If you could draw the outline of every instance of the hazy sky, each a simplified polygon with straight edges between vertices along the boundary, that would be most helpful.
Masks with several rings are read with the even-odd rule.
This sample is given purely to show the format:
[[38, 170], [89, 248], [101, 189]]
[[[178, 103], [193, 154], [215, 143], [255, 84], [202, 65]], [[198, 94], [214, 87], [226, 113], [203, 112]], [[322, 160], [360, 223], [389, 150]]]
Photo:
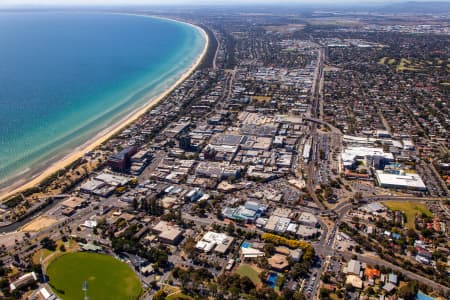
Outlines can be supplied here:
[[[0, 0], [0, 5], [67, 5], [104, 5], [133, 4], [231, 4], [236, 3], [240, 4], [261, 3], [278, 3], [282, 4], [297, 3], [305, 3], [309, 4], [320, 3], [332, 3], [336, 4], [341, 3], [361, 3], [361, 0], [208, 0], [135, 0]], [[378, 2], [393, 2], [388, 0], [365, 0], [364, 3], [371, 2], [371, 3]], [[423, 1], [436, 1], [434, 0], [420, 0]], [[395, 2], [399, 2], [402, 0], [397, 0]]]

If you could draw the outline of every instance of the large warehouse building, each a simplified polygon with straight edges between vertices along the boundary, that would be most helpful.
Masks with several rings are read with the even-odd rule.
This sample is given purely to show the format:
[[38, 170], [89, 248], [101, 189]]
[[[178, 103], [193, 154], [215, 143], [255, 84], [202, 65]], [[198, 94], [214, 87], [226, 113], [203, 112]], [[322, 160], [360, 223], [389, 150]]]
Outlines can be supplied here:
[[412, 190], [425, 191], [427, 190], [426, 186], [418, 174], [406, 174], [403, 172], [399, 172], [398, 174], [386, 173], [381, 170], [377, 170], [375, 174], [378, 184], [382, 187], [388, 188], [403, 189], [408, 189]]

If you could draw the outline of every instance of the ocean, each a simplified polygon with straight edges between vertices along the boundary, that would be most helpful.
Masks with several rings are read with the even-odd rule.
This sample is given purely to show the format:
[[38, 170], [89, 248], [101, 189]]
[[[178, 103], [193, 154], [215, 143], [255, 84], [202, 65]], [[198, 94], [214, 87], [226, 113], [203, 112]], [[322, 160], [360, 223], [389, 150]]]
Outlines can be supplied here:
[[51, 161], [64, 156], [148, 102], [150, 98], [159, 94], [174, 83], [196, 61], [203, 49], [206, 40], [199, 30], [190, 25], [163, 19], [120, 14], [61, 12], [0, 12], [0, 188], [5, 187], [12, 179], [45, 167]]

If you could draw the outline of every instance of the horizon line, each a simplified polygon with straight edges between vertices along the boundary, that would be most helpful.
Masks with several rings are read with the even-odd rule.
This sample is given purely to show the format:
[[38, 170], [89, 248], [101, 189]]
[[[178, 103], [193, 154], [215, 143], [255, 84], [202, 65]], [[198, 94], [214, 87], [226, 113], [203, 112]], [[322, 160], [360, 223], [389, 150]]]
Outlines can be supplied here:
[[0, 3], [0, 8], [8, 7], [9, 8], [45, 8], [92, 7], [146, 7], [185, 6], [218, 7], [223, 6], [230, 7], [234, 6], [239, 7], [247, 6], [250, 7], [260, 5], [265, 5], [282, 7], [297, 6], [337, 6], [350, 5], [364, 6], [383, 5], [407, 3], [425, 3], [429, 4], [450, 3], [450, 0], [425, 1], [415, 0], [396, 0], [392, 1], [386, 0], [371, 0], [362, 2], [358, 0], [346, 0], [336, 3], [336, 1], [331, 0], [327, 0], [323, 2], [309, 1], [296, 1], [292, 2], [284, 1], [282, 2], [274, 0], [260, 0], [249, 2], [241, 2], [237, 0], [223, 1], [213, 3], [206, 1], [181, 2], [178, 0], [173, 1], [152, 3], [141, 3], [128, 1], [113, 3], [91, 3], [85, 2], [81, 3], [77, 2], [59, 3], [55, 4], [49, 3]]

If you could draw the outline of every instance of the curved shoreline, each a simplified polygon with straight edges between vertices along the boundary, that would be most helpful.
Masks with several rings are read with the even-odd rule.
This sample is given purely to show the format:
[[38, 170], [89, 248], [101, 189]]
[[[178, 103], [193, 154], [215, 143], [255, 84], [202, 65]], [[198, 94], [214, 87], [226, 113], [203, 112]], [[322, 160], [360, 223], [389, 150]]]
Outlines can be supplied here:
[[118, 123], [104, 129], [98, 133], [88, 141], [78, 147], [74, 151], [53, 163], [42, 171], [37, 171], [26, 178], [17, 180], [14, 184], [0, 190], [0, 201], [3, 201], [12, 196], [27, 189], [34, 187], [51, 175], [64, 168], [83, 156], [86, 153], [93, 150], [127, 127], [129, 125], [135, 122], [142, 116], [164, 99], [189, 77], [198, 67], [204, 58], [207, 52], [209, 44], [209, 38], [205, 30], [198, 26], [188, 22], [183, 22], [179, 20], [139, 14], [129, 14], [135, 16], [157, 18], [168, 20], [172, 22], [178, 22], [193, 27], [201, 33], [205, 39], [205, 43], [202, 51], [195, 62], [183, 73], [177, 81], [157, 96], [149, 98], [147, 103], [142, 106], [121, 119]]

